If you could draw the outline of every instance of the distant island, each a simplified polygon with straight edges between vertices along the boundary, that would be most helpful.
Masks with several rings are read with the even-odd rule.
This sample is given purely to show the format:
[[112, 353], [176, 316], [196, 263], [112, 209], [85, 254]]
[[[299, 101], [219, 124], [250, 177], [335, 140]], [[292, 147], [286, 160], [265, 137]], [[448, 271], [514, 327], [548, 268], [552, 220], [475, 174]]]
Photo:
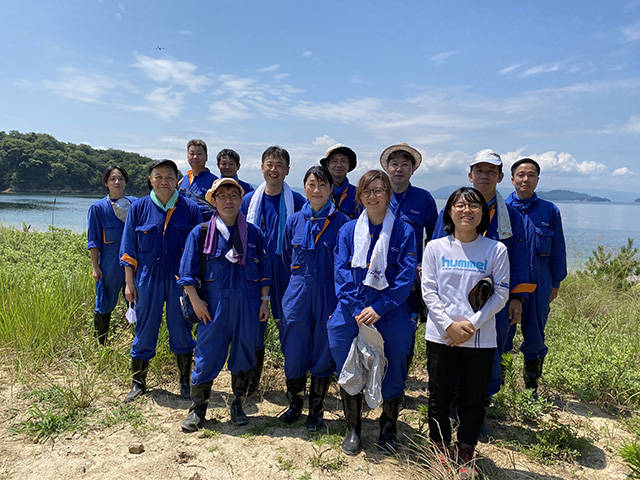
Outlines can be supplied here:
[[544, 191], [536, 192], [539, 198], [550, 201], [569, 201], [592, 202], [611, 202], [611, 200], [607, 198], [592, 196], [585, 193], [581, 193], [568, 190], [552, 190], [548, 191]]

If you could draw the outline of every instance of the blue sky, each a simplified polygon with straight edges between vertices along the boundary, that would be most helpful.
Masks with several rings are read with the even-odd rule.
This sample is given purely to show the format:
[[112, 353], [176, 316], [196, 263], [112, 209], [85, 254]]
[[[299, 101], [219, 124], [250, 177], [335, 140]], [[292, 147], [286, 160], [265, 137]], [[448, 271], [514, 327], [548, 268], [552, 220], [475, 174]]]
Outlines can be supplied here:
[[172, 158], [187, 171], [185, 147], [189, 138], [203, 138], [209, 146], [210, 166], [215, 173], [215, 154], [222, 148], [235, 148], [242, 157], [241, 179], [260, 183], [259, 159], [264, 148], [276, 143], [290, 151], [292, 162], [289, 184], [300, 187], [304, 172], [335, 142], [347, 143], [359, 154], [359, 168], [349, 176], [355, 181], [367, 169], [377, 167], [380, 153], [386, 146], [404, 141], [419, 149], [425, 158], [412, 183], [428, 189], [465, 182], [468, 161], [478, 149], [494, 148], [508, 165], [524, 155], [536, 158], [543, 166], [540, 188], [604, 188], [640, 192], [640, 1], [550, 1], [526, 2], [488, 1], [240, 1], [193, 0], [178, 2], [112, 0], [55, 1], [3, 0], [0, 4], [0, 130], [48, 133], [63, 141], [137, 152], [155, 158]]

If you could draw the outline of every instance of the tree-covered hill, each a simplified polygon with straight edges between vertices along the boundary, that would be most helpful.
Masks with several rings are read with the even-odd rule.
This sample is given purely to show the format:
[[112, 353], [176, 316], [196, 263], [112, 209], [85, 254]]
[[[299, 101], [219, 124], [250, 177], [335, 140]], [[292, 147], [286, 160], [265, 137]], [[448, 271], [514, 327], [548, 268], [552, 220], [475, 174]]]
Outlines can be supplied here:
[[19, 192], [103, 194], [107, 192], [102, 182], [102, 174], [106, 167], [115, 163], [126, 169], [131, 177], [125, 193], [139, 196], [148, 194], [147, 180], [149, 167], [153, 160], [138, 154], [115, 149], [99, 150], [85, 144], [78, 145], [60, 142], [50, 135], [41, 133], [21, 133], [13, 130], [8, 133], [0, 130], [0, 191]]

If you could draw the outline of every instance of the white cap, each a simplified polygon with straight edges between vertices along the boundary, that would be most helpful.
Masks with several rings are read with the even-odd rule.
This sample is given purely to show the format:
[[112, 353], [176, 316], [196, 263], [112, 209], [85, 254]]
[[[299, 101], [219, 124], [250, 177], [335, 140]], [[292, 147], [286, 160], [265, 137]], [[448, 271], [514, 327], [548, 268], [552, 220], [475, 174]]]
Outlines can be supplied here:
[[473, 158], [470, 163], [470, 167], [479, 163], [489, 163], [493, 165], [499, 166], [503, 163], [499, 154], [494, 151], [490, 149], [483, 149], [475, 154]]

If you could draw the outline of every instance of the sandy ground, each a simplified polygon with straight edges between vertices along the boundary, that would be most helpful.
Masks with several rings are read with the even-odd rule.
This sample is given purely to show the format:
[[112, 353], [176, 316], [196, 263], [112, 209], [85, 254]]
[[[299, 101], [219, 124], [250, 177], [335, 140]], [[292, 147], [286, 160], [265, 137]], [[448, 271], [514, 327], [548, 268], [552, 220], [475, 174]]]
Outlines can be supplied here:
[[[281, 373], [266, 369], [266, 393], [248, 400], [244, 408], [250, 416], [249, 426], [235, 427], [230, 422], [227, 404], [231, 377], [225, 372], [215, 381], [206, 425], [207, 433], [183, 434], [179, 425], [185, 417], [190, 402], [177, 397], [177, 384], [157, 385], [150, 376], [150, 392], [136, 404], [146, 419], [145, 425], [135, 428], [129, 423], [122, 422], [108, 428], [91, 427], [82, 432], [64, 435], [40, 444], [11, 431], [26, 415], [29, 404], [24, 398], [24, 387], [3, 382], [0, 388], [0, 479], [120, 479], [124, 480], [147, 479], [313, 479], [336, 478], [353, 480], [377, 478], [434, 478], [433, 470], [412, 464], [406, 452], [411, 438], [415, 438], [421, 427], [417, 406], [426, 402], [426, 375], [418, 369], [410, 377], [406, 409], [401, 412], [399, 427], [403, 448], [398, 456], [388, 457], [378, 454], [373, 442], [377, 439], [379, 410], [365, 412], [363, 423], [364, 451], [356, 457], [348, 457], [342, 453], [339, 445], [343, 431], [342, 413], [337, 386], [331, 388], [325, 417], [328, 429], [324, 436], [307, 433], [303, 419], [292, 427], [280, 427], [275, 419], [286, 407]], [[575, 463], [540, 464], [499, 444], [509, 431], [518, 427], [491, 420], [495, 440], [479, 444], [480, 464], [486, 478], [551, 480], [560, 479], [592, 479], [605, 480], [624, 479], [628, 471], [616, 452], [626, 434], [616, 420], [597, 408], [581, 403], [564, 400], [560, 417], [563, 422], [577, 422], [595, 438], [590, 448]], [[115, 407], [120, 399], [106, 398], [96, 404], [98, 416]], [[138, 454], [130, 453], [129, 447], [142, 443], [144, 451]], [[121, 399], [126, 392], [123, 384]]]

